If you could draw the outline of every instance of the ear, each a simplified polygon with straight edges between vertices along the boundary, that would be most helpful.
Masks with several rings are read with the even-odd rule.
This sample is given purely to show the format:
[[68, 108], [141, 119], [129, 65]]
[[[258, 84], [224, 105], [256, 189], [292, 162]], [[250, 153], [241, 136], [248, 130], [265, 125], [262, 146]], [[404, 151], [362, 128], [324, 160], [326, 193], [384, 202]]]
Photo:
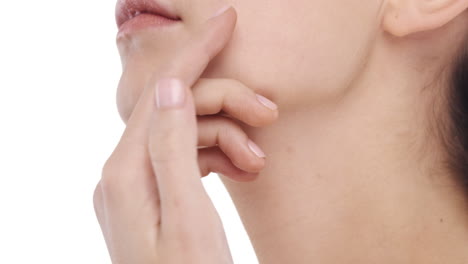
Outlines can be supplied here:
[[439, 28], [452, 20], [464, 11], [468, 9], [468, 0], [388, 0], [384, 11], [383, 24], [383, 30], [393, 35], [400, 37], [419, 32]]

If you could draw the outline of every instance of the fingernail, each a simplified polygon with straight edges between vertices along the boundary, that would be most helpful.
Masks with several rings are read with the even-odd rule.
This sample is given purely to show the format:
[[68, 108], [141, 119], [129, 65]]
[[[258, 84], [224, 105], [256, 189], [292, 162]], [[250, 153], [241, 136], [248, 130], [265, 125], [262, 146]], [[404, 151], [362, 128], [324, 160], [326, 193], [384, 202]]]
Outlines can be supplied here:
[[224, 6], [216, 11], [210, 18], [210, 19], [218, 16], [222, 14], [228, 10], [228, 9], [232, 7], [232, 5], [228, 4], [225, 6]]
[[168, 108], [178, 108], [184, 106], [185, 96], [185, 88], [180, 80], [173, 78], [163, 78], [158, 81], [156, 85], [155, 92], [156, 107], [159, 109]]
[[248, 142], [248, 146], [253, 153], [257, 156], [261, 158], [262, 158], [266, 157], [265, 153], [261, 150], [259, 146], [254, 143], [254, 142], [249, 139]]
[[276, 110], [278, 108], [277, 105], [270, 100], [265, 97], [262, 96], [258, 94], [256, 94], [258, 101], [268, 108], [272, 110]]

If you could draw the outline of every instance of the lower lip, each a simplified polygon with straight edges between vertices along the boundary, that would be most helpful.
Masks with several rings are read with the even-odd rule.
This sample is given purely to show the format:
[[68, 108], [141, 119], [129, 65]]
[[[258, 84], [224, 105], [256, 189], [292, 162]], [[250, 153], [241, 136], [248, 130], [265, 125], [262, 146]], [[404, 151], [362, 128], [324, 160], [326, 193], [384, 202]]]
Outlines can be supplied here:
[[142, 13], [144, 14], [140, 14], [133, 18], [128, 20], [121, 25], [119, 29], [117, 37], [118, 37], [133, 33], [143, 29], [150, 28], [160, 28], [170, 26], [175, 24], [182, 20], [176, 20], [170, 19], [162, 16], [146, 13]]

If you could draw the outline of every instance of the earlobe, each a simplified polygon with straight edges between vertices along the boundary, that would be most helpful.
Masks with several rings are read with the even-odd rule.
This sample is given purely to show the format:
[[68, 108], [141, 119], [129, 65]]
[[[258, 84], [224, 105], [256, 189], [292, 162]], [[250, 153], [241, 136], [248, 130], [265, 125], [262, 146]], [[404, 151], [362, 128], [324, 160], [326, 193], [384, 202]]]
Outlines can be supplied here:
[[411, 33], [411, 29], [416, 22], [415, 20], [418, 19], [418, 16], [416, 8], [414, 4], [418, 0], [389, 0], [386, 6], [385, 10], [382, 24], [383, 30], [395, 36], [400, 37], [404, 36]]
[[468, 9], [468, 0], [389, 0], [386, 6], [382, 23], [383, 30], [397, 37], [402, 37], [410, 34], [429, 30], [433, 30], [443, 26]]

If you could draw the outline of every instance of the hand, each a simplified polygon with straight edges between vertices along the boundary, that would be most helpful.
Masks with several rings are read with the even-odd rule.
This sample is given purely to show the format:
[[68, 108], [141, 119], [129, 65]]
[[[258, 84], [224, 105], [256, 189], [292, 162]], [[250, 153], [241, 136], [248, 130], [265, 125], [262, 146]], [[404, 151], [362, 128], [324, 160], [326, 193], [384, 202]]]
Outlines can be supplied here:
[[202, 176], [206, 176], [211, 172], [216, 172], [237, 181], [250, 181], [255, 179], [259, 171], [265, 166], [264, 153], [256, 144], [250, 140], [237, 121], [241, 121], [250, 126], [259, 127], [267, 125], [274, 121], [278, 116], [277, 106], [273, 102], [258, 94], [238, 81], [230, 79], [199, 79], [192, 89], [195, 106], [198, 117], [198, 146], [208, 146], [199, 150], [198, 158]]
[[[236, 17], [234, 10], [230, 9], [220, 16], [209, 20], [184, 49], [175, 56], [167, 68], [159, 69], [142, 93], [118, 145], [103, 167], [102, 177], [96, 188], [94, 199], [96, 213], [113, 263], [232, 263], [221, 222], [199, 178], [211, 171], [218, 171], [239, 180], [247, 179], [263, 166], [263, 159], [255, 156], [244, 147], [239, 148], [237, 144], [246, 142], [247, 137], [235, 122], [227, 116], [203, 116], [196, 119], [195, 110], [199, 115], [214, 114], [222, 111], [249, 124], [258, 126], [269, 123], [276, 117], [277, 113], [258, 104], [252, 91], [233, 80], [208, 80], [199, 78], [208, 63], [226, 44], [234, 28]], [[183, 99], [175, 106], [170, 106], [163, 99], [164, 92], [178, 91]], [[241, 98], [252, 112], [248, 114], [236, 105]], [[209, 146], [198, 151], [197, 145]], [[213, 85], [220, 86], [213, 90]]]

